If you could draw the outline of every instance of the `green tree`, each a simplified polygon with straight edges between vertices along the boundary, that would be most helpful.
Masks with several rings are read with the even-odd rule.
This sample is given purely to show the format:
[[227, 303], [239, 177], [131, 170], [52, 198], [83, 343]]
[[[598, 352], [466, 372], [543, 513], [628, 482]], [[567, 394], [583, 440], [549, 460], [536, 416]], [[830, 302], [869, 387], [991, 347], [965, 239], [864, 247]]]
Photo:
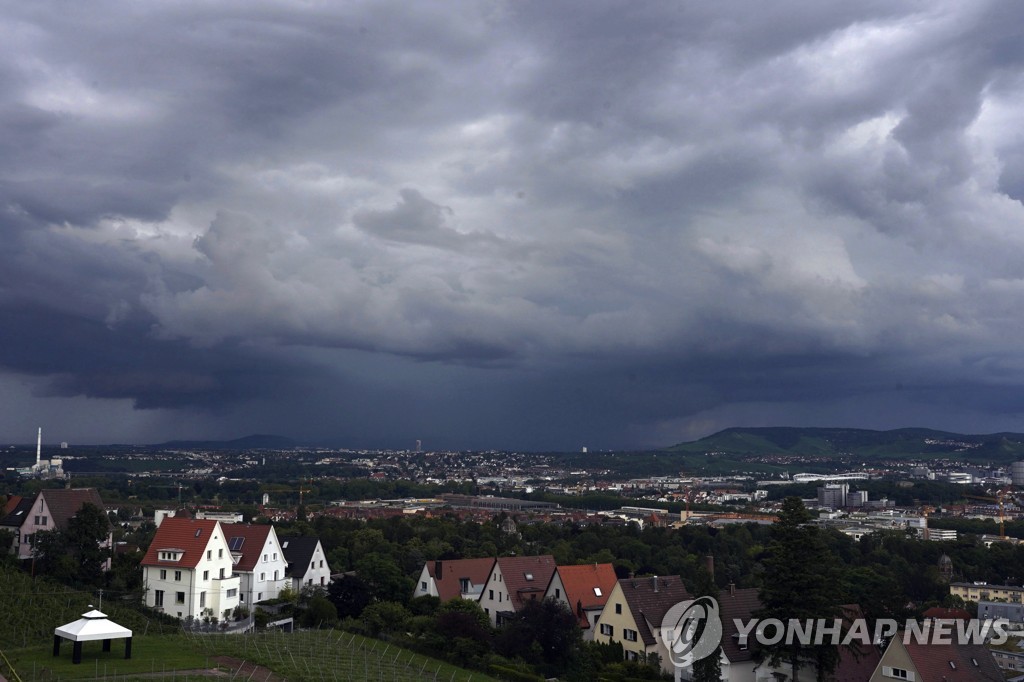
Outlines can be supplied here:
[[386, 601], [382, 601], [367, 606], [363, 611], [361, 619], [368, 633], [373, 636], [377, 636], [383, 633], [398, 632], [403, 632], [412, 617], [408, 610], [401, 603]]
[[[721, 644], [710, 655], [693, 663], [692, 682], [718, 682], [722, 679], [721, 660]], [[699, 570], [693, 585], [693, 593], [697, 596], [709, 596], [717, 600], [719, 596], [719, 591], [712, 576], [705, 570]]]
[[500, 628], [496, 644], [499, 653], [511, 658], [521, 657], [531, 663], [546, 666], [551, 673], [571, 669], [582, 639], [581, 631], [575, 615], [566, 605], [553, 599], [529, 600]]
[[[810, 516], [799, 497], [789, 497], [784, 500], [778, 523], [773, 525], [764, 563], [765, 571], [760, 592], [762, 607], [755, 615], [762, 620], [777, 619], [784, 624], [791, 619], [805, 620], [823, 618], [829, 620], [840, 617], [840, 609], [834, 598], [840, 572], [819, 529], [808, 524]], [[783, 637], [779, 643], [761, 648], [761, 656], [773, 666], [786, 662], [791, 668], [793, 681], [798, 680], [799, 669], [807, 664], [815, 667], [815, 680], [824, 682], [838, 663], [838, 648], [828, 644], [804, 645], [795, 640], [788, 645]]]

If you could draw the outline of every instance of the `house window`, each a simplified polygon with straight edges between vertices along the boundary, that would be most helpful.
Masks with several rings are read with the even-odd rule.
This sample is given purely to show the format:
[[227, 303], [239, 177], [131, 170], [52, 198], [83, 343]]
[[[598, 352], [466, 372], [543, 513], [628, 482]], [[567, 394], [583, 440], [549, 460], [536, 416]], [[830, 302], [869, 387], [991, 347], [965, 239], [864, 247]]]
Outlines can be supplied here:
[[166, 580], [167, 574], [167, 573], [166, 569], [161, 569], [159, 572], [159, 576], [161, 580]]
[[901, 680], [906, 680], [909, 682], [914, 682], [916, 676], [910, 671], [905, 669], [883, 666], [882, 670], [883, 676]]
[[323, 568], [324, 566], [324, 561], [322, 560], [320, 560], [319, 565], [320, 568]]
[[561, 596], [561, 592], [559, 588], [556, 588], [555, 591], [555, 596], [556, 598], [560, 598]]
[[228, 598], [232, 598], [236, 596], [238, 592], [238, 590], [234, 588], [227, 590], [226, 595]]
[[268, 556], [269, 555], [265, 554], [263, 556], [263, 561], [265, 564], [268, 560]]
[[492, 600], [494, 599], [494, 592], [493, 590], [489, 590], [489, 599]]
[[498, 600], [500, 604], [502, 601], [503, 595], [499, 590], [498, 596]]
[[307, 580], [307, 585], [311, 586], [313, 583], [312, 577]]
[[266, 576], [265, 572], [260, 574], [260, 579], [261, 581], [265, 581], [266, 580]]
[[420, 584], [421, 590], [427, 591], [427, 582], [425, 581], [421, 581], [421, 586]]
[[617, 614], [621, 614], [622, 612], [622, 606], [620, 603], [616, 603], [615, 606], [615, 613]]
[[277, 553], [273, 553], [273, 559], [275, 562], [278, 558], [278, 554]]
[[623, 632], [624, 639], [627, 641], [633, 641], [633, 642], [637, 641], [637, 631], [630, 629], [624, 629]]
[[325, 585], [325, 579], [322, 575], [320, 578], [320, 584], [321, 586]]
[[280, 571], [276, 570], [274, 572], [274, 579], [276, 582], [279, 578], [279, 572]]
[[470, 580], [467, 578], [460, 578], [460, 591], [463, 593], [468, 593], [470, 590]]
[[311, 562], [310, 567], [311, 569], [315, 569], [315, 562]]
[[223, 580], [225, 577], [225, 568], [220, 568], [219, 573], [219, 579]]
[[218, 549], [218, 558], [223, 558], [223, 549]]
[[258, 593], [257, 596], [258, 601], [262, 600], [262, 593]]
[[174, 572], [174, 580], [177, 581], [181, 581], [182, 577], [182, 571], [178, 570]]
[[206, 592], [204, 591], [200, 593], [200, 600], [199, 607], [201, 608], [205, 608], [206, 604]]
[[207, 558], [208, 560], [212, 560], [212, 550], [208, 550], [207, 553]]
[[595, 596], [600, 597], [602, 596], [602, 591], [600, 587], [594, 587], [593, 589]]
[[178, 604], [184, 604], [185, 602], [185, 593], [183, 592], [176, 592], [176, 599], [175, 603]]
[[155, 590], [154, 606], [159, 607], [163, 607], [164, 603], [164, 590]]
[[602, 635], [613, 636], [614, 628], [609, 624], [600, 624], [600, 631]]
[[209, 571], [207, 570], [206, 569], [203, 573], [203, 580], [205, 581], [209, 579]]

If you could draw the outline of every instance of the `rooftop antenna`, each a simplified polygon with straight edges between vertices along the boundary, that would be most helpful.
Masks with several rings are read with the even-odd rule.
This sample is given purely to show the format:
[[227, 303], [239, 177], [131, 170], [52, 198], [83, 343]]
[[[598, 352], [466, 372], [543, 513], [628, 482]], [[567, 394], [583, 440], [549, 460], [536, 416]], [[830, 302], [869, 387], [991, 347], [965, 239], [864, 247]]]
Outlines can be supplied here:
[[37, 456], [36, 463], [36, 467], [40, 466], [41, 458], [41, 433], [42, 429], [39, 426], [37, 437], [37, 450], [36, 454]]

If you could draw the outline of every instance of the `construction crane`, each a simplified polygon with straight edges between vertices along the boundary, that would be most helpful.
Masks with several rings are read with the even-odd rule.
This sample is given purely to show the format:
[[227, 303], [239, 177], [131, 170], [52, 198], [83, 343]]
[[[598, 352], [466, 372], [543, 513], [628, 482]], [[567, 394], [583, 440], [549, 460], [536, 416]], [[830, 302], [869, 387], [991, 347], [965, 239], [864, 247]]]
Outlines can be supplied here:
[[1004, 501], [1005, 497], [1011, 494], [1011, 488], [1008, 487], [1000, 489], [996, 492], [995, 497], [972, 495], [963, 495], [967, 498], [998, 503], [999, 515], [999, 536], [1001, 540], [1005, 540], [1005, 524]]
[[928, 505], [924, 505], [921, 512], [925, 522], [924, 527], [923, 537], [926, 541], [930, 539], [930, 531], [928, 518], [930, 513], [934, 512], [936, 510], [935, 507]]

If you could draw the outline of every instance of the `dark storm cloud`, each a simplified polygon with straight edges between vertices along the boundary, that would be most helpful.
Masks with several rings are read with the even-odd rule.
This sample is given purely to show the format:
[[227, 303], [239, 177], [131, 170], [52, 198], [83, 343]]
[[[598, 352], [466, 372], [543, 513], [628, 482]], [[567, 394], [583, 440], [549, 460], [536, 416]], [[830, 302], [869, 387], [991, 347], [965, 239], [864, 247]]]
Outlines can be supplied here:
[[1011, 428], [1020, 420], [1024, 362], [1017, 347], [1024, 299], [1024, 136], [1020, 135], [1024, 9], [1012, 3], [710, 3], [658, 4], [512, 2], [312, 5], [285, 2], [185, 3], [170, 5], [18, 5], [0, 13], [0, 311], [0, 362], [7, 374], [5, 430], [18, 429], [47, 403], [65, 420], [75, 404], [98, 415], [95, 399], [137, 407], [119, 407], [134, 435], [198, 430], [219, 435], [270, 428], [369, 444], [421, 437], [452, 445], [658, 444], [741, 422], [891, 426], [913, 423], [968, 430]]

